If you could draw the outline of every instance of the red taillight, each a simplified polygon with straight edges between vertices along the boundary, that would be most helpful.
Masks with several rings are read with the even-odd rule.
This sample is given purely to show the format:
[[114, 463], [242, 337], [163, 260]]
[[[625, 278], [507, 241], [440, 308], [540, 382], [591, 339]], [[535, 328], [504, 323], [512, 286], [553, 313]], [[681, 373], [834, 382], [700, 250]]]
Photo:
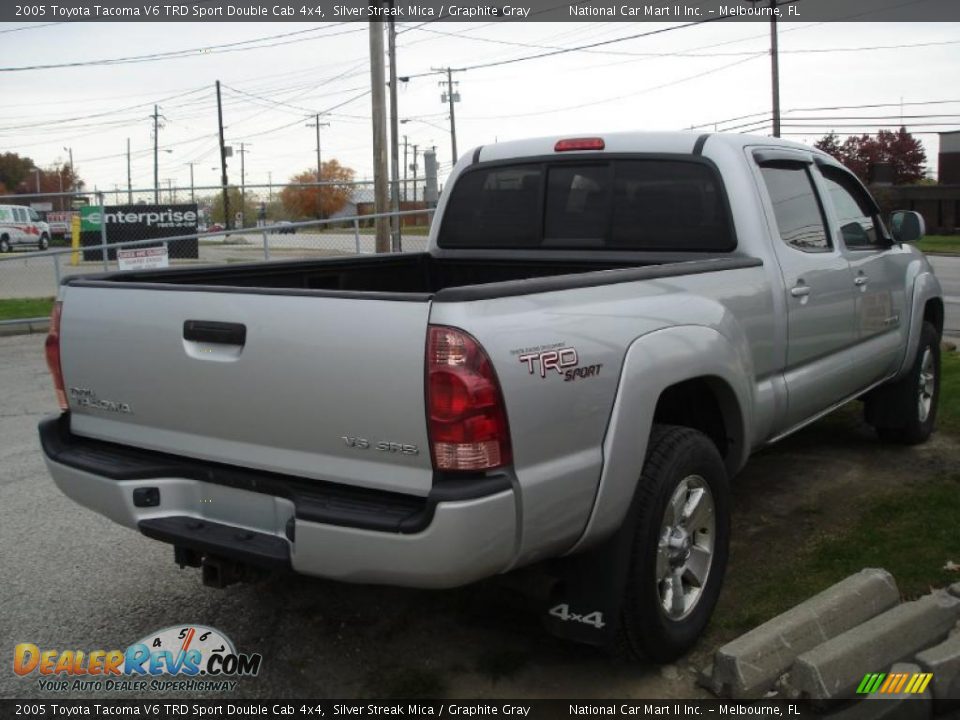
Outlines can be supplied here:
[[68, 406], [61, 365], [60, 348], [60, 331], [62, 303], [58, 301], [54, 303], [50, 319], [50, 327], [45, 343], [45, 351], [47, 364], [52, 377], [58, 402], [61, 410], [66, 411]]
[[559, 140], [555, 145], [555, 152], [582, 150], [605, 150], [605, 141], [601, 138], [572, 138]]
[[430, 326], [427, 347], [427, 406], [430, 443], [434, 467], [439, 470], [485, 470], [510, 464], [512, 457], [506, 413], [498, 381], [488, 356], [476, 340], [461, 330], [443, 326]]

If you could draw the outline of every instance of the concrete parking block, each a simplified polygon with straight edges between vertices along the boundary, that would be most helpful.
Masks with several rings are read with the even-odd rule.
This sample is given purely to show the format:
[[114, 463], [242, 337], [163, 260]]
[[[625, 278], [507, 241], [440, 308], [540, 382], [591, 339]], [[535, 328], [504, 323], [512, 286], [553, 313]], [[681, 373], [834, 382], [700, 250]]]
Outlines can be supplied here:
[[866, 569], [849, 577], [720, 648], [715, 654], [712, 674], [705, 684], [716, 694], [741, 699], [762, 698], [799, 655], [893, 607], [899, 602], [899, 593], [894, 578], [883, 569]]
[[[933, 709], [932, 697], [929, 687], [920, 695], [872, 693], [856, 704], [838, 713], [829, 715], [830, 720], [925, 720], [931, 717]], [[923, 672], [918, 665], [910, 663], [896, 663], [890, 668], [889, 673], [905, 673], [910, 674]]]
[[960, 633], [951, 633], [947, 640], [939, 645], [926, 649], [916, 655], [916, 662], [922, 667], [923, 671], [933, 673], [932, 689], [934, 698], [938, 700], [956, 699], [960, 697]]
[[46, 333], [49, 329], [49, 320], [43, 320], [40, 321], [7, 322], [0, 324], [0, 337], [7, 337], [11, 336], [35, 333]]
[[960, 600], [941, 590], [925, 596], [918, 600], [899, 605], [799, 656], [790, 671], [789, 686], [796, 696], [821, 700], [853, 697], [856, 688], [865, 673], [882, 671], [895, 663], [912, 657], [918, 652], [940, 642], [946, 637], [960, 616]]

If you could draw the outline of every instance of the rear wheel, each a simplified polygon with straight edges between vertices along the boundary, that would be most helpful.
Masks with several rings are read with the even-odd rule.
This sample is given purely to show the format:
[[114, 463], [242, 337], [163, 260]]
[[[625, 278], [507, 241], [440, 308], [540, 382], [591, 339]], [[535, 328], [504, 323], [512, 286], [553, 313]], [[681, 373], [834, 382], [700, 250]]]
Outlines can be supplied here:
[[11, 251], [11, 247], [9, 239], [7, 236], [2, 236], [0, 239], [0, 253], [6, 253]]
[[910, 445], [925, 442], [933, 432], [936, 418], [940, 383], [940, 338], [935, 327], [930, 322], [923, 322], [919, 345], [910, 371], [897, 382], [879, 388], [871, 394], [866, 403], [865, 414], [867, 422], [874, 426], [880, 439], [885, 442]]
[[632, 655], [667, 663], [684, 654], [694, 645], [706, 626], [718, 599], [727, 561], [729, 537], [729, 491], [725, 467], [715, 445], [703, 434], [690, 428], [662, 425], [654, 427], [635, 505], [636, 527], [622, 619], [622, 643]]

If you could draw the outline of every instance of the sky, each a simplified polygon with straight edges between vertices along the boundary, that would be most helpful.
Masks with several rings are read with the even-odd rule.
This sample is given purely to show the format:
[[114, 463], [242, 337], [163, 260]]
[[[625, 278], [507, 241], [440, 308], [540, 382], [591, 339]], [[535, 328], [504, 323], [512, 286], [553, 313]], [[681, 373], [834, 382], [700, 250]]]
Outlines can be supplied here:
[[[0, 149], [30, 156], [40, 168], [65, 161], [72, 147], [75, 168], [90, 188], [126, 188], [126, 140], [131, 140], [133, 187], [149, 188], [153, 185], [152, 112], [156, 102], [163, 117], [159, 137], [159, 183], [188, 187], [191, 162], [197, 186], [219, 184], [215, 80], [221, 80], [226, 142], [237, 151], [244, 142], [246, 183], [279, 183], [316, 165], [314, 113], [322, 113], [321, 154], [356, 170], [357, 179], [372, 178], [370, 71], [367, 23], [0, 23], [4, 68], [71, 63], [184, 51], [180, 56], [147, 61], [0, 72]], [[608, 131], [700, 128], [769, 134], [771, 97], [768, 24], [760, 22], [714, 22], [692, 27], [647, 23], [495, 23], [398, 23], [397, 74], [410, 80], [398, 84], [400, 131], [410, 146], [436, 146], [442, 174], [451, 168], [449, 117], [433, 67], [473, 68], [453, 74], [461, 100], [455, 107], [458, 151], [462, 154], [478, 145], [538, 135], [601, 135]], [[960, 23], [791, 23], [779, 27], [781, 99], [785, 137], [810, 142], [833, 128], [841, 137], [904, 124], [924, 141], [930, 168], [936, 169], [937, 130], [960, 129]], [[669, 31], [547, 57], [484, 67], [477, 66], [661, 30]], [[239, 182], [240, 157], [230, 159], [230, 182]]]

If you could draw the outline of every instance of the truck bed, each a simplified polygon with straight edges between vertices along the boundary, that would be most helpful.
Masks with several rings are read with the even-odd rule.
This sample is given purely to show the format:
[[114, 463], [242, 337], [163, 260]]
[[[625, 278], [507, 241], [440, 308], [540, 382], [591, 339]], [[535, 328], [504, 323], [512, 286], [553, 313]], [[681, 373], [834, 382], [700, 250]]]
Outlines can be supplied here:
[[688, 254], [669, 259], [534, 259], [448, 258], [419, 253], [273, 262], [196, 268], [192, 267], [93, 275], [69, 278], [66, 283], [72, 285], [107, 287], [118, 283], [143, 289], [233, 291], [273, 294], [313, 294], [354, 298], [367, 297], [384, 300], [455, 301], [481, 299], [730, 269], [761, 264], [757, 259], [730, 256], [694, 259]]

